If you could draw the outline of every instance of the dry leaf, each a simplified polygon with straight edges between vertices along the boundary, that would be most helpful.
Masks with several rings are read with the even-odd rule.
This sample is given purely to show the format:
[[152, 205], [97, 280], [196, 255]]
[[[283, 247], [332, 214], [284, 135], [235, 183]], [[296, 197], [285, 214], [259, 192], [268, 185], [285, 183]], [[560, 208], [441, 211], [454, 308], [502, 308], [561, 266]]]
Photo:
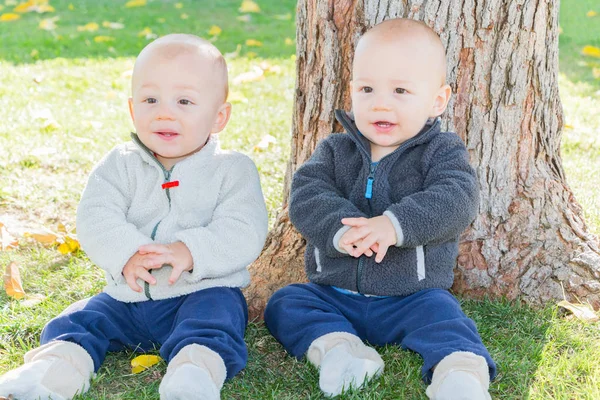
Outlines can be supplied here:
[[94, 36], [94, 41], [97, 43], [111, 42], [115, 40], [115, 38], [110, 36], [96, 36], [95, 38]]
[[586, 13], [587, 18], [588, 17], [594, 17], [598, 14], [596, 11], [592, 10], [591, 10]]
[[262, 42], [259, 41], [254, 39], [247, 39], [245, 43], [247, 46], [258, 47], [259, 47], [263, 45]]
[[116, 30], [121, 29], [125, 28], [124, 24], [118, 22], [114, 22], [104, 21], [102, 24], [103, 27]]
[[151, 28], [147, 27], [145, 27], [142, 31], [138, 32], [137, 36], [140, 37], [144, 37], [148, 38], [153, 34]]
[[240, 7], [238, 11], [244, 13], [258, 13], [261, 11], [259, 6], [258, 5], [258, 4], [251, 0], [243, 0]]
[[7, 230], [1, 222], [0, 224], [0, 251], [6, 251], [14, 249], [18, 246], [18, 242]]
[[130, 8], [137, 7], [146, 6], [147, 2], [146, 0], [129, 0], [125, 5], [126, 8]]
[[289, 38], [285, 38], [285, 45], [289, 46], [294, 44], [295, 43], [292, 39], [288, 37]]
[[47, 12], [53, 12], [56, 10], [48, 4], [48, 0], [29, 0], [29, 1], [20, 4], [13, 10], [20, 13], [35, 12], [42, 13]]
[[21, 301], [21, 306], [24, 307], [29, 308], [41, 303], [42, 302], [46, 299], [46, 296], [45, 296], [41, 294], [34, 294], [32, 295], [26, 295], [25, 300]]
[[62, 243], [58, 246], [58, 250], [61, 254], [65, 255], [70, 253], [74, 253], [76, 252], [80, 249], [80, 245], [78, 241], [68, 236], [64, 236], [64, 242]]
[[12, 13], [7, 13], [0, 15], [0, 22], [5, 22], [17, 20], [21, 18], [20, 15]]
[[254, 150], [257, 151], [262, 151], [267, 150], [270, 144], [275, 142], [276, 144], [277, 140], [276, 138], [268, 134], [264, 136], [258, 144], [254, 146]]
[[600, 79], [600, 68], [593, 68], [592, 71], [592, 75], [593, 75], [595, 79]]
[[77, 31], [85, 31], [94, 32], [98, 30], [99, 29], [99, 25], [98, 24], [94, 22], [90, 22], [83, 26], [79, 26], [77, 27]]
[[141, 355], [131, 360], [132, 372], [133, 374], [137, 374], [160, 362], [161, 358], [155, 355]]
[[245, 72], [238, 75], [231, 80], [234, 85], [237, 84], [248, 82], [256, 81], [264, 79], [264, 70], [257, 66], [255, 66], [252, 71]]
[[596, 57], [600, 58], [600, 48], [594, 46], [588, 45], [582, 49], [582, 54], [588, 56]]
[[214, 25], [209, 29], [208, 34], [212, 36], [217, 36], [221, 34], [222, 30], [219, 26]]
[[73, 4], [71, 2], [68, 7], [69, 10], [73, 11], [75, 9]]
[[41, 20], [39, 24], [39, 29], [41, 29], [49, 31], [55, 30], [57, 26], [56, 27], [56, 22], [57, 20], [58, 22], [59, 18], [57, 15], [56, 17], [48, 18]]
[[559, 306], [565, 308], [572, 312], [579, 320], [586, 322], [597, 322], [600, 318], [594, 311], [592, 307], [588, 304], [575, 303], [571, 303], [565, 300], [563, 300], [556, 304]]
[[22, 287], [21, 279], [18, 265], [14, 262], [10, 262], [7, 266], [4, 276], [4, 287], [7, 295], [16, 299], [20, 299], [24, 297], [25, 293]]
[[44, 245], [53, 245], [57, 243], [58, 236], [50, 231], [36, 231], [34, 232], [26, 232], [22, 235], [25, 237], [30, 237], [36, 241]]

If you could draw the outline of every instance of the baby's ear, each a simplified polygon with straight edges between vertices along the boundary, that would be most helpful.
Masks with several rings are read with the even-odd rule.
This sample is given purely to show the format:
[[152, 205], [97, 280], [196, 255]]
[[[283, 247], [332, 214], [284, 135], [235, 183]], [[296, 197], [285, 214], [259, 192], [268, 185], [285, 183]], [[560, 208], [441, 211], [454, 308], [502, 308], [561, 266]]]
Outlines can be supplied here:
[[223, 130], [227, 124], [231, 114], [232, 105], [228, 102], [225, 102], [219, 107], [215, 121], [212, 128], [211, 133], [217, 133]]
[[447, 83], [437, 90], [436, 96], [434, 100], [434, 103], [430, 117], [434, 118], [442, 114], [445, 110], [450, 99], [452, 91], [451, 87]]
[[129, 109], [132, 120], [133, 121], [135, 121], [133, 107], [133, 98], [131, 97], [129, 97], [128, 101]]

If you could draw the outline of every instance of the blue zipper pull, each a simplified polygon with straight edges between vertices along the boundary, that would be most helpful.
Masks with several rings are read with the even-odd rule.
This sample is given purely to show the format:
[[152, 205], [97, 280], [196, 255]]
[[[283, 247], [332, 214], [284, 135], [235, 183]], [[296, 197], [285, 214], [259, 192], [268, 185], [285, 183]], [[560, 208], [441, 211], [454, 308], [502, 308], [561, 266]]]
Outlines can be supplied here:
[[374, 179], [372, 177], [368, 177], [365, 195], [365, 198], [370, 199], [372, 198], [372, 188]]

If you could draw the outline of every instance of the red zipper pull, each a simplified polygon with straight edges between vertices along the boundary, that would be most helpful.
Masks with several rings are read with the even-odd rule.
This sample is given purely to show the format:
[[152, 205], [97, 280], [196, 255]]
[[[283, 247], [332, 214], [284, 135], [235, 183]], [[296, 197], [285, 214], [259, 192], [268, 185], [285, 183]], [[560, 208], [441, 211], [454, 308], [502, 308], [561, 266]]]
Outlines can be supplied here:
[[173, 181], [171, 182], [167, 182], [162, 184], [162, 188], [164, 189], [168, 189], [170, 188], [179, 186], [179, 181]]

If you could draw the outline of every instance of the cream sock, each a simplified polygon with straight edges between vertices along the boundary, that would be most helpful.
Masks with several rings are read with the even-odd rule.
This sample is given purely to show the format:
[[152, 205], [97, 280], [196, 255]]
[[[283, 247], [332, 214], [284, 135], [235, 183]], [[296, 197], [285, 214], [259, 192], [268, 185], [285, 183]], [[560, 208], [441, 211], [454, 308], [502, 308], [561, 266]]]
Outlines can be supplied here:
[[454, 352], [447, 356], [439, 362], [434, 371], [431, 384], [426, 391], [427, 396], [432, 400], [492, 400], [489, 391], [489, 371], [485, 358], [470, 352]]

